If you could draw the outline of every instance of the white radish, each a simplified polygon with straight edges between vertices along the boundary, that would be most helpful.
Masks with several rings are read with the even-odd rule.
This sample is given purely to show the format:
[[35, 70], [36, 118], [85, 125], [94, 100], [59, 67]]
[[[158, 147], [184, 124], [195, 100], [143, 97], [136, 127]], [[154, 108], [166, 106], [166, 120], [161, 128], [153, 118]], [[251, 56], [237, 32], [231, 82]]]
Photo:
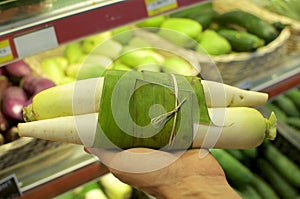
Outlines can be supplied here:
[[[272, 113], [269, 119], [264, 118], [258, 110], [246, 107], [233, 107], [231, 108], [210, 108], [209, 113], [213, 124], [209, 125], [198, 124], [194, 124], [194, 138], [192, 146], [194, 148], [237, 148], [242, 149], [255, 147], [261, 144], [264, 139], [274, 139], [276, 135], [276, 117]], [[61, 117], [18, 124], [19, 131], [19, 135], [23, 137], [33, 137], [47, 140], [64, 142], [84, 145], [90, 147], [99, 147], [97, 146], [93, 146], [97, 129], [98, 119], [98, 113], [89, 114], [72, 116]], [[169, 140], [159, 140], [164, 144]], [[129, 149], [132, 146], [128, 146]]]
[[[98, 112], [100, 108], [100, 103], [104, 78], [100, 77], [101, 78], [92, 78], [50, 88], [39, 93], [34, 97], [31, 105], [24, 109], [24, 116], [27, 118], [26, 121], [30, 121], [53, 118], [63, 116], [67, 116], [92, 113]], [[265, 103], [268, 99], [268, 95], [264, 93], [244, 90], [231, 86], [215, 82], [202, 80], [203, 88], [207, 106], [210, 107], [226, 107], [259, 106]]]

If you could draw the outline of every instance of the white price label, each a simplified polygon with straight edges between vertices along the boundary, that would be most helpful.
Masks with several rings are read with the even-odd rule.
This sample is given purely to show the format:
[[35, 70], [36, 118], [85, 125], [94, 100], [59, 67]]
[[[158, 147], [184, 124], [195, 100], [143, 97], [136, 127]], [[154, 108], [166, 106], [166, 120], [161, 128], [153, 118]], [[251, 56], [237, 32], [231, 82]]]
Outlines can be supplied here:
[[27, 33], [14, 38], [14, 40], [16, 47], [17, 52], [20, 58], [21, 57], [26, 57], [32, 55], [58, 47], [58, 43], [55, 32], [54, 27], [49, 27]]

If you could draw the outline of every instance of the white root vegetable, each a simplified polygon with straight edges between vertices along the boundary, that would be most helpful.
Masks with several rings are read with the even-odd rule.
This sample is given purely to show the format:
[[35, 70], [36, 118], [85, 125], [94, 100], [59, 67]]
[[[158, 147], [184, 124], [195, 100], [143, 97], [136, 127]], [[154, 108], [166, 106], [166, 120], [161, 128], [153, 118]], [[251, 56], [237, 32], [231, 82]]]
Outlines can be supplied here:
[[78, 115], [83, 114], [94, 113], [99, 111], [100, 101], [102, 93], [102, 89], [103, 83], [104, 78], [92, 78], [88, 79], [82, 80], [54, 87], [51, 87], [54, 89], [47, 89], [35, 95], [32, 101], [32, 104], [27, 107], [23, 108], [23, 114], [25, 118], [25, 121], [29, 121], [46, 119], [59, 117], [64, 116]]
[[[262, 116], [260, 112], [255, 109], [246, 107], [233, 107], [231, 108], [209, 108], [209, 113], [213, 123], [212, 125], [194, 124], [194, 138], [192, 147], [195, 148], [203, 147], [212, 148], [252, 148], [257, 146], [262, 143], [264, 139], [273, 139], [276, 135], [276, 118], [272, 113], [270, 119], [267, 119]], [[61, 117], [18, 124], [19, 131], [19, 135], [23, 137], [33, 137], [47, 140], [65, 142], [84, 145], [92, 147], [94, 142], [97, 126], [98, 113], [93, 113], [91, 114]]]
[[73, 116], [67, 116], [36, 121], [24, 123], [18, 123], [18, 132], [21, 137], [32, 137], [52, 141], [56, 141], [77, 144], [82, 145], [84, 140], [86, 145], [91, 146], [93, 143], [95, 135], [97, 125], [98, 113], [92, 113], [90, 114], [79, 115]]
[[[102, 93], [102, 89], [104, 78], [92, 78], [54, 87], [43, 91], [39, 93], [34, 97], [31, 105], [24, 109], [24, 114], [26, 121], [40, 120], [58, 117], [92, 113], [99, 112], [100, 101]], [[207, 105], [209, 107], [224, 107], [259, 106], [265, 103], [268, 99], [268, 95], [264, 93], [244, 90], [231, 86], [215, 82], [201, 80], [203, 87]]]
[[236, 87], [216, 82], [211, 81], [207, 81], [203, 80], [202, 83], [203, 88], [206, 100], [207, 107], [251, 107], [258, 106], [262, 105], [266, 103], [268, 99], [268, 94], [260, 92], [253, 91], [241, 89]]
[[194, 129], [195, 135], [193, 143], [193, 148], [198, 148], [200, 145], [204, 148], [224, 148], [225, 145], [228, 148], [243, 149], [256, 147], [261, 144], [263, 140], [268, 139], [273, 140], [276, 136], [276, 123], [277, 121], [275, 115], [272, 113], [269, 119], [264, 118], [262, 114], [257, 110], [253, 108], [241, 107], [234, 107], [230, 108], [218, 108], [208, 109], [209, 113], [212, 123], [211, 125], [194, 124]]

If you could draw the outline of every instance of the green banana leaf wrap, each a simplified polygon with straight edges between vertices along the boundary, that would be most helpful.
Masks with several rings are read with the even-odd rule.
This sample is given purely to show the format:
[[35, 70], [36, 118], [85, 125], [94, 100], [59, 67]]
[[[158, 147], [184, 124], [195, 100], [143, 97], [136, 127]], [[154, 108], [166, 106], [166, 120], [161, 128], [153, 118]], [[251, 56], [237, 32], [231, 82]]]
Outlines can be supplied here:
[[165, 73], [128, 71], [109, 70], [104, 73], [104, 81], [99, 113], [97, 130], [95, 138], [94, 147], [98, 147], [110, 149], [124, 149], [136, 147], [144, 147], [156, 149], [168, 150], [187, 149], [191, 147], [193, 140], [193, 123], [198, 123], [209, 124], [210, 122], [204, 94], [200, 78]]

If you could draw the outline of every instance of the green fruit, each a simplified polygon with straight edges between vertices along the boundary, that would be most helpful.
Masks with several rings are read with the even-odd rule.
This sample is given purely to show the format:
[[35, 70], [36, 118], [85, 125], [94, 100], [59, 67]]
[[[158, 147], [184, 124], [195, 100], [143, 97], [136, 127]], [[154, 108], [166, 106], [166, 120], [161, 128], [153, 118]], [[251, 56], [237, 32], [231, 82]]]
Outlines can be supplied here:
[[212, 2], [205, 2], [198, 5], [190, 7], [191, 8], [184, 9], [174, 13], [170, 14], [170, 17], [175, 18], [189, 18], [194, 20], [200, 23], [201, 24], [203, 29], [207, 29], [211, 23], [215, 15], [215, 11], [213, 10], [213, 6]]
[[57, 85], [60, 83], [61, 79], [65, 77], [65, 74], [63, 69], [59, 63], [54, 59], [50, 58], [45, 58], [47, 59], [42, 60], [40, 69], [41, 68], [43, 75], [44, 75], [48, 78], [55, 82]]
[[105, 70], [105, 68], [103, 66], [99, 65], [83, 65], [80, 69], [78, 73], [77, 78], [79, 80], [85, 79], [92, 78], [100, 77], [103, 73]]
[[223, 25], [232, 24], [230, 25], [234, 24], [244, 28], [248, 32], [253, 34], [264, 40], [266, 44], [274, 40], [279, 34], [279, 33], [274, 26], [261, 18], [251, 13], [240, 10], [232, 10], [219, 15], [215, 18], [216, 22]]
[[173, 43], [182, 47], [191, 48], [195, 46], [196, 44], [197, 43], [193, 40], [202, 32], [202, 28], [201, 24], [194, 20], [185, 18], [171, 18], [167, 19], [162, 23], [161, 28], [158, 33], [160, 36], [168, 40]]
[[67, 69], [69, 65], [68, 59], [66, 57], [62, 56], [57, 56], [53, 57], [50, 58], [54, 59], [57, 63], [57, 64], [61, 65], [60, 66], [64, 71], [67, 70]]
[[121, 62], [133, 68], [137, 67], [141, 65], [148, 64], [156, 64], [163, 63], [164, 59], [164, 57], [158, 53], [152, 50], [148, 49], [142, 49], [138, 50], [128, 51], [127, 52], [121, 55], [119, 59], [120, 59]]
[[118, 42], [114, 40], [110, 39], [104, 42], [103, 42], [97, 46], [96, 46], [92, 52], [92, 54], [101, 55], [108, 57], [112, 59], [116, 59], [120, 54], [120, 51], [121, 53], [123, 46]]
[[255, 50], [260, 47], [264, 45], [264, 40], [261, 39], [255, 35], [247, 32], [229, 29], [219, 29], [217, 33], [223, 37], [229, 42], [232, 47], [232, 50], [239, 52], [250, 52]]
[[152, 46], [151, 43], [150, 43], [147, 41], [141, 38], [137, 37], [134, 37], [129, 41], [128, 46], [135, 48], [139, 48], [150, 47]]
[[87, 56], [82, 65], [84, 66], [88, 65], [88, 66], [92, 65], [96, 65], [101, 66], [105, 68], [107, 67], [113, 62], [112, 59], [103, 55], [91, 54]]
[[122, 182], [110, 173], [108, 173], [100, 178], [99, 181], [101, 185], [101, 186], [108, 197], [108, 198], [115, 199], [128, 199], [131, 197], [132, 193], [132, 187]]
[[201, 36], [201, 38], [199, 42], [199, 44], [196, 49], [196, 51], [201, 53], [206, 52], [211, 55], [218, 55], [227, 54], [231, 52], [231, 46], [229, 42], [224, 38], [218, 34], [213, 30], [205, 30]]
[[133, 36], [133, 34], [130, 28], [131, 27], [125, 26], [123, 26], [112, 30], [111, 32], [112, 32], [113, 39], [118, 42], [124, 45], [128, 43], [129, 41]]
[[144, 58], [143, 63], [142, 63], [135, 68], [135, 70], [140, 71], [145, 71], [160, 72], [160, 65], [158, 61], [153, 57], [149, 56], [148, 56]]
[[171, 58], [166, 58], [164, 63], [163, 64], [163, 71], [169, 73], [173, 73], [185, 75], [189, 75], [193, 73], [194, 70], [192, 66], [185, 60], [179, 57], [169, 57]]
[[69, 77], [76, 78], [79, 71], [81, 67], [81, 64], [75, 63], [77, 64], [73, 64], [69, 65], [69, 66], [66, 71], [66, 75]]
[[71, 43], [67, 45], [65, 49], [64, 54], [67, 59], [69, 63], [75, 63], [79, 61], [80, 59], [84, 54], [81, 47], [80, 43], [76, 42], [72, 43]]
[[124, 64], [119, 61], [115, 61], [117, 62], [113, 63], [111, 67], [108, 67], [116, 70], [124, 70], [128, 71], [132, 69], [128, 66]]
[[143, 21], [136, 24], [139, 27], [143, 27], [141, 28], [148, 27], [146, 28], [151, 27], [160, 27], [162, 23], [163, 23], [166, 18], [167, 17], [162, 15], [160, 16], [159, 16], [151, 18], [148, 19]]
[[84, 53], [90, 53], [92, 51], [99, 45], [105, 41], [111, 38], [112, 35], [111, 32], [104, 32], [99, 34], [98, 34], [84, 39], [82, 42], [82, 49]]
[[66, 76], [64, 77], [63, 77], [59, 83], [59, 85], [70, 83], [76, 81], [76, 78], [70, 77], [71, 76]]

